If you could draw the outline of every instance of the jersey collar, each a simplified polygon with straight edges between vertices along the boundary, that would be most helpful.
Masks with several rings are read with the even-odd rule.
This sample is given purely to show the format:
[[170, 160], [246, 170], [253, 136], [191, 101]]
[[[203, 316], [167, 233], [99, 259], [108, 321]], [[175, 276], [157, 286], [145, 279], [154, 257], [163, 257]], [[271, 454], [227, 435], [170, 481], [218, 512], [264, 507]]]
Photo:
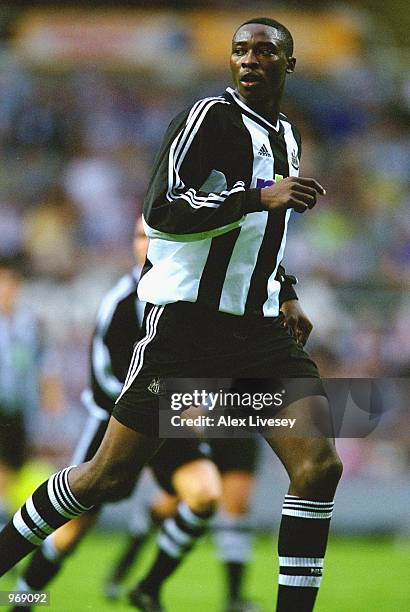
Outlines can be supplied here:
[[278, 119], [276, 125], [272, 124], [259, 114], [257, 113], [242, 101], [236, 91], [232, 87], [227, 87], [226, 92], [230, 94], [236, 103], [250, 114], [256, 117], [260, 121], [275, 131], [279, 131], [280, 124]]

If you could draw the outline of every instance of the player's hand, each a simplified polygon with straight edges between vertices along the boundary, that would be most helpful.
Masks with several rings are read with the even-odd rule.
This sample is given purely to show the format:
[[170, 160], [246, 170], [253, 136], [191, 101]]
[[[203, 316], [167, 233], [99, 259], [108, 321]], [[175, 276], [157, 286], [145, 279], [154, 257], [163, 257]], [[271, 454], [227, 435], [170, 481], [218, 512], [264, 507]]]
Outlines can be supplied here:
[[279, 181], [272, 185], [261, 189], [261, 203], [264, 208], [269, 211], [278, 210], [284, 210], [292, 208], [298, 213], [302, 213], [315, 206], [317, 199], [317, 195], [325, 195], [326, 191], [322, 185], [312, 178], [295, 177], [291, 176]]
[[282, 304], [280, 309], [284, 316], [283, 326], [288, 329], [289, 333], [293, 336], [298, 343], [304, 346], [313, 328], [313, 326], [309, 319], [301, 307], [298, 300], [293, 299], [287, 301]]

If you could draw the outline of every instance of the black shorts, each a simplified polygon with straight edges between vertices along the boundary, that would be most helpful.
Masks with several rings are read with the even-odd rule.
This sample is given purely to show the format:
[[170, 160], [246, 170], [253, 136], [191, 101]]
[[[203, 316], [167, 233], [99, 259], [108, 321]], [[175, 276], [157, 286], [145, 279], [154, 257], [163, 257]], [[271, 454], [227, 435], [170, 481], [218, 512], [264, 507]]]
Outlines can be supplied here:
[[24, 423], [24, 416], [20, 413], [10, 415], [3, 411], [0, 404], [0, 462], [13, 470], [19, 470], [23, 465], [27, 458], [27, 438]]
[[257, 459], [258, 455], [258, 446], [256, 438], [215, 438], [208, 441], [212, 451], [212, 459], [222, 474], [239, 471], [254, 474], [256, 470]]
[[[213, 313], [195, 304], [180, 302], [163, 306], [147, 305], [144, 316], [143, 333], [135, 348], [125, 384], [113, 412], [116, 419], [123, 424], [146, 435], [158, 436], [159, 393], [161, 388], [161, 379], [172, 378], [209, 378], [222, 377], [235, 379], [240, 378], [311, 378], [319, 382], [319, 373], [315, 363], [283, 326], [283, 315], [273, 318], [253, 317], [242, 317], [221, 313]], [[317, 384], [315, 394], [326, 395], [321, 384]], [[307, 392], [305, 396], [313, 393]]]
[[[211, 458], [211, 449], [208, 443], [191, 438], [189, 439], [174, 439], [166, 440], [159, 450], [147, 465], [152, 468], [155, 477], [159, 485], [170, 494], [175, 494], [172, 482], [172, 477], [175, 471], [180, 467], [198, 459]], [[106, 431], [108, 424], [109, 416], [108, 411], [106, 420], [101, 411], [101, 415], [90, 413], [83, 430], [83, 434], [79, 440], [73, 454], [72, 463], [74, 465], [90, 460], [94, 455], [100, 445]]]

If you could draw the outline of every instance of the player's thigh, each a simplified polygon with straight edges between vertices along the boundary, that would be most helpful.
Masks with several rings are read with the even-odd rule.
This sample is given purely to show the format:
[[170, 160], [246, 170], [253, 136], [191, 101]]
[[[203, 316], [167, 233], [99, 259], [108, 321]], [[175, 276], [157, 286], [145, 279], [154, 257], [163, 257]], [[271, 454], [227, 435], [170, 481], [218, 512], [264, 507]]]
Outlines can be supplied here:
[[222, 488], [221, 507], [227, 514], [239, 516], [247, 513], [249, 509], [249, 504], [255, 481], [254, 473], [243, 471], [229, 471], [222, 474]]
[[205, 458], [201, 458], [181, 466], [175, 471], [172, 477], [172, 484], [179, 498], [183, 500], [192, 508], [199, 507], [204, 504], [217, 504], [221, 495], [221, 481], [219, 473], [214, 463], [210, 460]]

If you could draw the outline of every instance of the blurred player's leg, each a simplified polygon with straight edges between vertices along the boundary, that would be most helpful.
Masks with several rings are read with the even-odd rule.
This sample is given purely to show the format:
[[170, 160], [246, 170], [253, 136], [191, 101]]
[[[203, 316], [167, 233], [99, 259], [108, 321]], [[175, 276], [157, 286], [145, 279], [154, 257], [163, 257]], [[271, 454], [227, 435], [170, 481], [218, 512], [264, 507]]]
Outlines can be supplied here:
[[243, 595], [243, 586], [247, 565], [249, 564], [252, 552], [253, 536], [248, 516], [250, 501], [254, 484], [257, 459], [257, 441], [253, 438], [233, 438], [229, 439], [214, 439], [210, 441], [214, 459], [222, 476], [222, 493], [220, 510], [215, 522], [214, 536], [217, 547], [218, 555], [224, 564], [227, 586], [227, 597], [226, 612], [253, 612], [258, 609], [255, 604], [245, 599]]
[[141, 480], [133, 509], [133, 514], [128, 526], [127, 541], [121, 554], [104, 585], [104, 593], [109, 600], [118, 600], [122, 593], [121, 586], [152, 532], [155, 525], [160, 525], [165, 519], [175, 514], [177, 505], [177, 499], [162, 490], [158, 485], [147, 469]]
[[290, 487], [283, 506], [278, 545], [280, 571], [277, 607], [277, 612], [312, 612], [321, 581], [335, 491], [341, 475], [342, 467], [332, 441], [324, 437], [317, 423], [324, 423], [330, 411], [325, 397], [313, 396], [296, 401], [281, 412], [281, 416], [298, 418], [310, 432], [309, 437], [292, 438], [276, 436], [271, 434], [265, 437], [286, 468], [290, 479]]
[[143, 611], [162, 610], [159, 601], [160, 590], [164, 582], [179, 566], [187, 554], [206, 530], [210, 519], [213, 515], [220, 496], [220, 480], [218, 472], [214, 464], [209, 459], [200, 459], [182, 466], [174, 472], [172, 479], [173, 487], [181, 501], [178, 506], [176, 516], [165, 520], [158, 537], [158, 552], [155, 560], [147, 575], [130, 595], [131, 604]]
[[239, 472], [229, 472], [222, 475], [223, 490], [220, 513], [218, 515], [215, 527], [215, 539], [219, 558], [223, 561], [226, 573], [228, 601], [226, 607], [226, 612], [253, 612], [257, 611], [257, 607], [243, 598], [243, 584], [247, 565], [249, 564], [252, 552], [253, 535], [248, 515], [250, 497], [253, 488], [254, 478], [253, 473]]

